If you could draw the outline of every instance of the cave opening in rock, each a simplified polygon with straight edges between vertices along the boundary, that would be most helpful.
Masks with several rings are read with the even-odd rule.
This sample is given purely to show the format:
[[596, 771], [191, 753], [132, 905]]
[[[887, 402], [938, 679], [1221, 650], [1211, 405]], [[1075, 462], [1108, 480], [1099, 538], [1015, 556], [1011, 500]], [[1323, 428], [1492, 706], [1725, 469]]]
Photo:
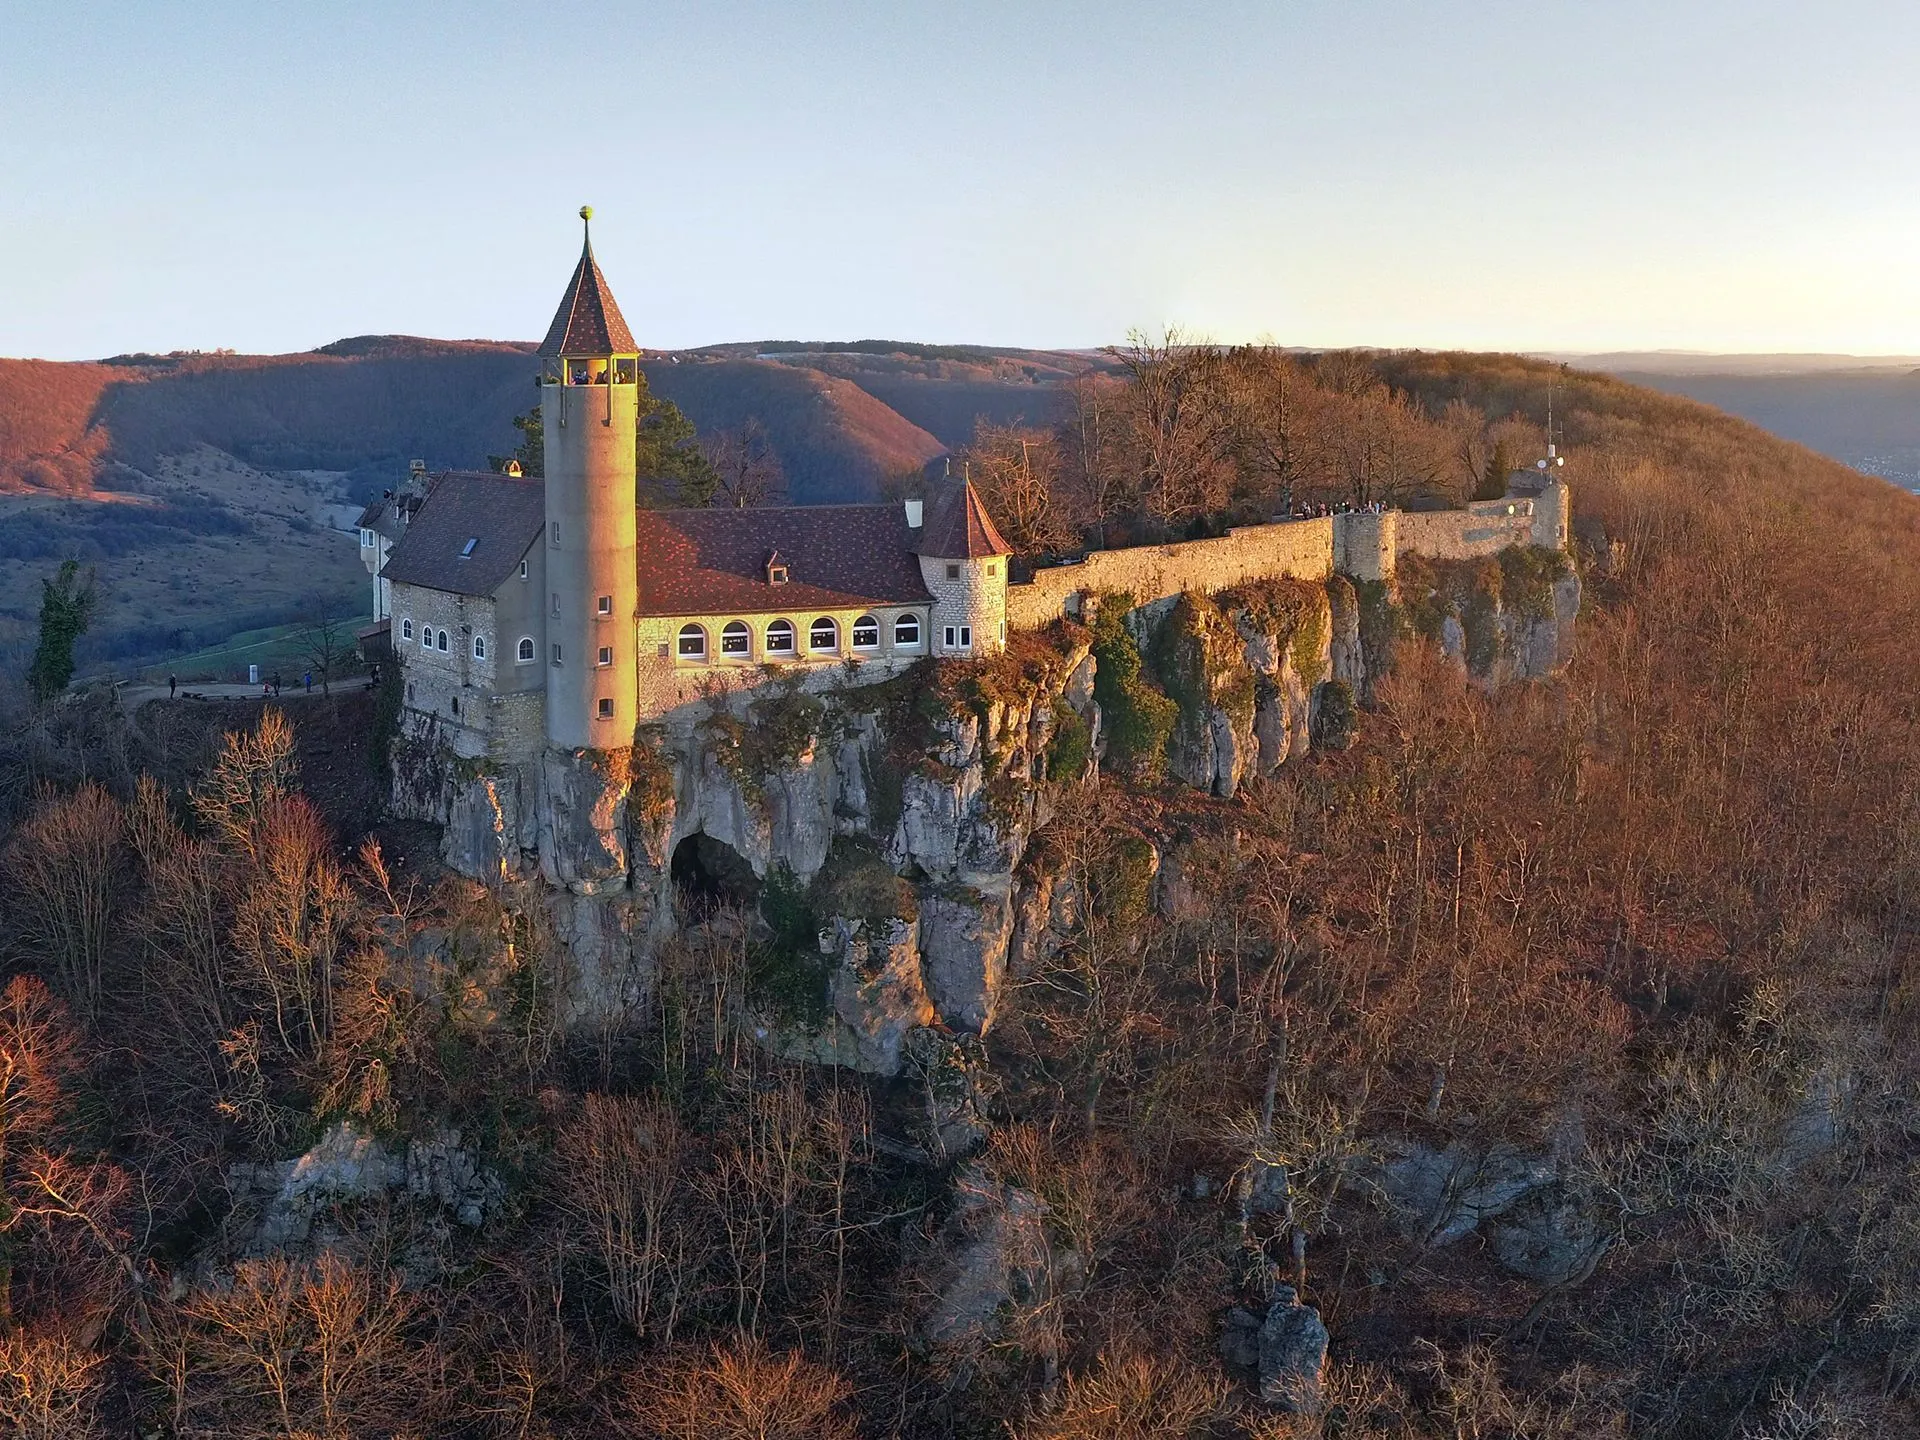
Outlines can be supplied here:
[[750, 864], [734, 848], [700, 831], [683, 839], [674, 850], [669, 869], [682, 915], [692, 921], [703, 921], [722, 908], [752, 909], [757, 902], [761, 886]]

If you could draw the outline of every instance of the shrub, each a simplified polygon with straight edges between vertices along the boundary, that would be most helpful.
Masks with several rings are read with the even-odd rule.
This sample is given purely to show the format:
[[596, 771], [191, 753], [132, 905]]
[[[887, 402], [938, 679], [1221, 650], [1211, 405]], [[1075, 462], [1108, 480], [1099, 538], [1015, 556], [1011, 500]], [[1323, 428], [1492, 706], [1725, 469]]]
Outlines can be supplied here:
[[1093, 629], [1093, 653], [1096, 659], [1095, 695], [1102, 708], [1109, 760], [1120, 770], [1146, 780], [1158, 776], [1165, 765], [1167, 743], [1179, 716], [1179, 705], [1146, 682], [1140, 651], [1124, 621], [1133, 608], [1131, 595], [1103, 596]]
[[1312, 717], [1312, 743], [1318, 748], [1333, 750], [1346, 749], [1352, 742], [1357, 724], [1357, 707], [1353, 688], [1345, 680], [1335, 679], [1326, 682], [1316, 691]]
[[819, 923], [809, 890], [784, 864], [769, 871], [758, 905], [767, 932], [754, 946], [748, 962], [747, 983], [750, 1000], [779, 1023], [813, 1026], [825, 1019], [828, 967], [819, 950]]
[[1052, 707], [1053, 725], [1047, 753], [1047, 778], [1054, 782], [1071, 782], [1085, 775], [1092, 742], [1092, 735], [1090, 723], [1062, 699], [1056, 699]]

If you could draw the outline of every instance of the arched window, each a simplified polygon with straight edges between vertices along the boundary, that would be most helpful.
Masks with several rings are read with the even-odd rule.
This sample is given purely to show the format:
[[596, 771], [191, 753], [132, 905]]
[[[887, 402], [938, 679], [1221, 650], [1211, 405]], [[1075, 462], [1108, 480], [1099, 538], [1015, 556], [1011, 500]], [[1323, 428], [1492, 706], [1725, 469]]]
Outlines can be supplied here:
[[517, 653], [517, 658], [520, 663], [532, 663], [536, 658], [536, 646], [532, 637], [521, 637], [518, 642]]
[[894, 645], [899, 648], [917, 648], [921, 642], [920, 623], [919, 618], [913, 614], [905, 614], [897, 618], [894, 627]]
[[403, 618], [401, 622], [401, 635], [404, 640], [412, 640], [414, 635], [414, 628], [413, 623], [410, 618]]
[[439, 652], [446, 654], [449, 650], [449, 634], [444, 628], [438, 632], [436, 647]]
[[723, 656], [745, 658], [750, 654], [751, 646], [750, 630], [744, 622], [734, 621], [727, 624], [723, 629], [721, 637], [721, 652]]
[[678, 633], [677, 651], [679, 658], [689, 660], [705, 660], [707, 652], [707, 642], [706, 633], [702, 627], [696, 624], [687, 624]]
[[485, 637], [481, 635], [475, 634], [473, 644], [474, 659], [483, 660], [487, 658], [487, 649]]
[[821, 617], [814, 620], [810, 628], [809, 639], [810, 650], [817, 652], [829, 652], [836, 651], [838, 647], [838, 630], [836, 622], [829, 617]]
[[851, 640], [853, 648], [857, 650], [877, 649], [880, 642], [880, 634], [878, 622], [872, 615], [862, 615], [853, 622], [851, 629]]
[[777, 619], [767, 626], [765, 637], [765, 649], [768, 654], [790, 655], [794, 653], [795, 645], [795, 634], [793, 624], [785, 619]]

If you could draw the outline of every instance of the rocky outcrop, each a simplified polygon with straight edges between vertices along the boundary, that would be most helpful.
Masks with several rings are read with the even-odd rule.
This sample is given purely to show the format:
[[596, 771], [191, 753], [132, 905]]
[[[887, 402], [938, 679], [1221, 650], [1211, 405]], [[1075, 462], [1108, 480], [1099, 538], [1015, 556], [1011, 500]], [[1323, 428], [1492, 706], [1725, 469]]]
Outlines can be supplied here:
[[784, 1032], [775, 1043], [786, 1055], [890, 1077], [900, 1073], [911, 1037], [936, 1019], [923, 977], [917, 921], [896, 918], [871, 919], [830, 916], [820, 934], [820, 949], [828, 965], [826, 1018], [814, 1029]]
[[1293, 1287], [1277, 1283], [1263, 1313], [1243, 1306], [1233, 1306], [1226, 1315], [1218, 1350], [1229, 1366], [1253, 1374], [1262, 1402], [1290, 1414], [1317, 1415], [1322, 1405], [1325, 1366], [1329, 1335], [1316, 1308], [1300, 1303]]
[[560, 751], [549, 749], [541, 757], [541, 802], [538, 808], [537, 840], [541, 870], [548, 882], [585, 896], [624, 887], [628, 875], [627, 804], [630, 758], [627, 752]]
[[953, 1028], [981, 1034], [990, 1026], [999, 995], [1012, 931], [1012, 907], [1004, 884], [996, 893], [953, 884], [922, 896], [921, 938], [928, 992], [941, 1018]]
[[1398, 1144], [1378, 1166], [1374, 1178], [1404, 1234], [1427, 1247], [1440, 1248], [1467, 1236], [1484, 1222], [1506, 1214], [1521, 1198], [1554, 1182], [1557, 1172], [1551, 1161], [1499, 1146], [1482, 1152], [1457, 1141], [1440, 1151], [1415, 1143]]
[[921, 1325], [924, 1336], [937, 1345], [966, 1349], [995, 1339], [1018, 1325], [1022, 1315], [1037, 1310], [1053, 1293], [1061, 1271], [1071, 1265], [1071, 1257], [1053, 1255], [1046, 1231], [1047, 1204], [1033, 1193], [998, 1181], [976, 1167], [963, 1172], [954, 1182], [956, 1207], [944, 1230], [942, 1240], [943, 1277], [934, 1304]]
[[324, 1216], [334, 1207], [397, 1192], [443, 1212], [462, 1227], [478, 1228], [505, 1197], [500, 1177], [482, 1167], [454, 1130], [443, 1130], [408, 1141], [404, 1152], [391, 1148], [345, 1121], [337, 1122], [307, 1152], [283, 1162], [230, 1166], [228, 1177], [238, 1208], [257, 1207], [251, 1234], [241, 1245], [242, 1253], [258, 1255], [288, 1251], [329, 1238], [316, 1232]]
[[[1141, 612], [1151, 670], [1181, 711], [1169, 744], [1169, 772], [1178, 780], [1220, 796], [1232, 796], [1248, 778], [1273, 775], [1281, 766], [1306, 754], [1312, 744], [1315, 696], [1319, 687], [1335, 677], [1333, 612], [1329, 586], [1278, 580], [1210, 597], [1190, 594]], [[1357, 649], [1357, 618], [1350, 638]]]
[[1484, 690], [1557, 672], [1571, 659], [1582, 592], [1579, 576], [1562, 554], [1517, 546], [1492, 558], [1470, 561], [1403, 560], [1397, 582], [1399, 623], [1432, 640]]
[[1321, 1407], [1323, 1381], [1329, 1334], [1316, 1308], [1300, 1303], [1292, 1287], [1277, 1286], [1258, 1335], [1258, 1366], [1260, 1395], [1262, 1402], [1293, 1414], [1316, 1414]]

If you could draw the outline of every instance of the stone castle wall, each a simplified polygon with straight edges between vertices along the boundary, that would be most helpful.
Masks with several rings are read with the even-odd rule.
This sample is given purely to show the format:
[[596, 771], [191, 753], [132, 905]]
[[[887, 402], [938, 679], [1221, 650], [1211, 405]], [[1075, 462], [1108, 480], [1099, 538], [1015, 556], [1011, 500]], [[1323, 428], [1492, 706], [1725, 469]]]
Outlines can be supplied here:
[[1139, 604], [1192, 590], [1213, 592], [1267, 577], [1324, 580], [1334, 571], [1333, 516], [1232, 529], [1222, 538], [1090, 553], [1083, 562], [1037, 570], [1031, 583], [1007, 587], [1007, 620], [1012, 629], [1036, 630], [1064, 616], [1080, 614], [1085, 597], [1104, 592], [1129, 592]]
[[[405, 702], [415, 728], [432, 724], [455, 754], [470, 759], [486, 755], [489, 748], [488, 698], [497, 679], [494, 661], [497, 649], [491, 600], [398, 583], [393, 588], [393, 644], [400, 659], [406, 687]], [[446, 653], [422, 643], [422, 636], [447, 630], [450, 644]], [[475, 658], [473, 641], [477, 634], [485, 641], [486, 657]], [[412, 623], [412, 639], [405, 638], [403, 625]]]
[[1400, 553], [1447, 561], [1489, 557], [1515, 544], [1564, 549], [1568, 503], [1565, 485], [1555, 485], [1539, 496], [1509, 495], [1497, 501], [1475, 502], [1463, 510], [1360, 512], [1232, 529], [1221, 538], [1090, 553], [1083, 562], [1037, 570], [1031, 582], [1007, 587], [1006, 617], [1011, 629], [1036, 630], [1064, 616], [1079, 616], [1087, 596], [1124, 592], [1142, 605], [1190, 591], [1216, 593], [1254, 580], [1284, 578], [1322, 580], [1336, 572], [1375, 582], [1393, 577]]
[[1535, 504], [1531, 498], [1511, 497], [1499, 501], [1479, 502], [1465, 511], [1399, 512], [1396, 516], [1396, 552], [1440, 560], [1460, 560], [1489, 557], [1510, 546], [1534, 544]]

